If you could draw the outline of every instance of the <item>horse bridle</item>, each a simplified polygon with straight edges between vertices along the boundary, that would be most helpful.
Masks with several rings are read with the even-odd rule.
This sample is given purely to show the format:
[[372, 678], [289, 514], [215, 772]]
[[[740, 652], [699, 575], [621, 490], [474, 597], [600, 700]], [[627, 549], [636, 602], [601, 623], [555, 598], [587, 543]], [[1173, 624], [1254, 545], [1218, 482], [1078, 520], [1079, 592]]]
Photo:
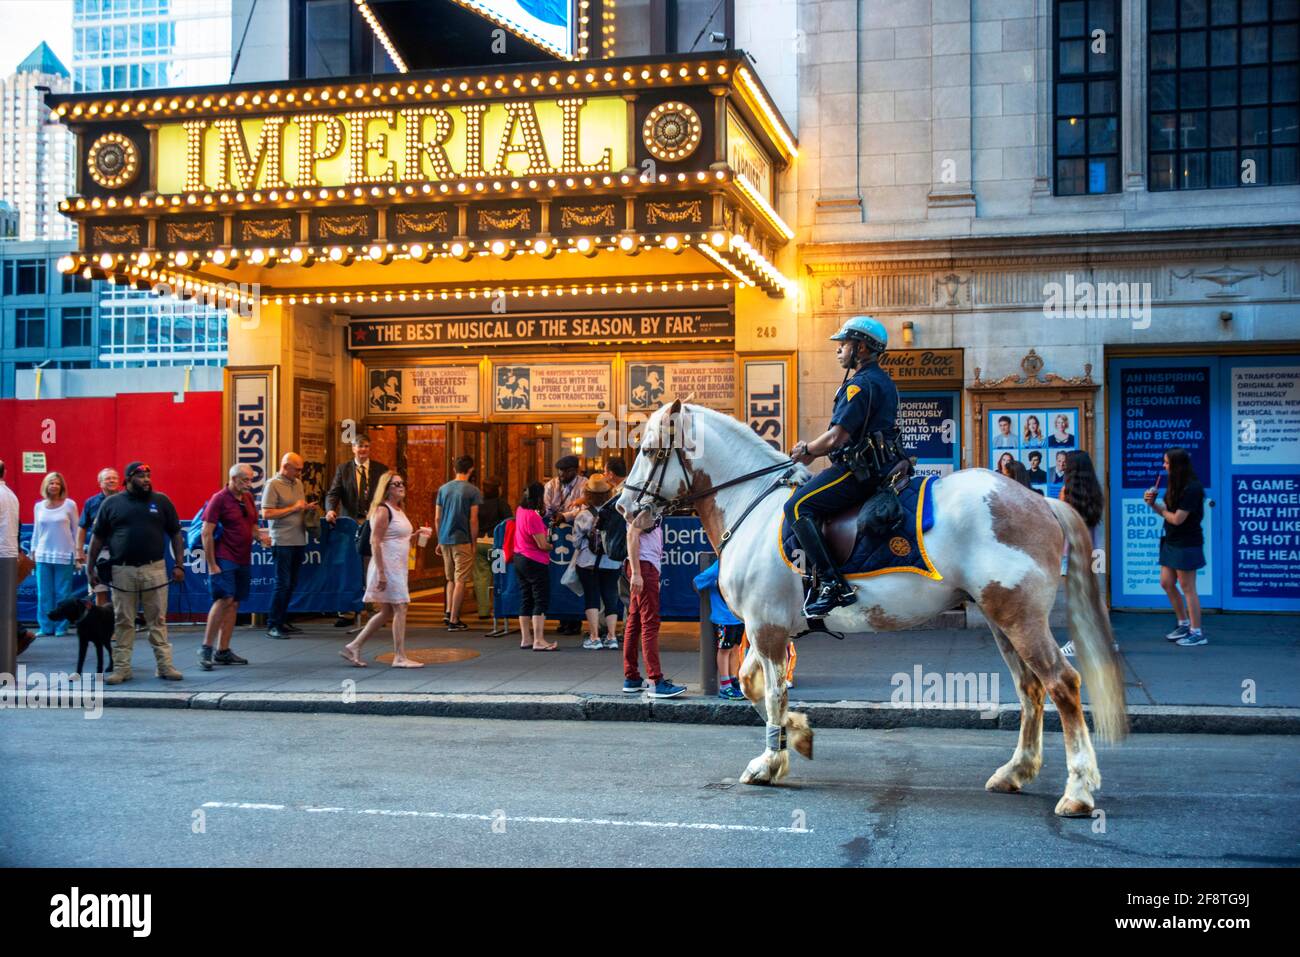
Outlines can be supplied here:
[[650, 455], [652, 459], [651, 471], [645, 485], [639, 486], [625, 483], [624, 488], [638, 493], [633, 505], [641, 505], [646, 495], [659, 504], [652, 506], [652, 513], [662, 514], [677, 511], [726, 489], [778, 471], [785, 473], [751, 501], [734, 525], [723, 532], [718, 547], [719, 556], [735, 532], [762, 499], [785, 483], [789, 473], [796, 465], [790, 458], [756, 470], [701, 491], [693, 492], [670, 499], [661, 494], [671, 454], [675, 451], [685, 479], [684, 488], [694, 485], [694, 475], [680, 446], [670, 440], [668, 445], [650, 449], [642, 448], [641, 453]]

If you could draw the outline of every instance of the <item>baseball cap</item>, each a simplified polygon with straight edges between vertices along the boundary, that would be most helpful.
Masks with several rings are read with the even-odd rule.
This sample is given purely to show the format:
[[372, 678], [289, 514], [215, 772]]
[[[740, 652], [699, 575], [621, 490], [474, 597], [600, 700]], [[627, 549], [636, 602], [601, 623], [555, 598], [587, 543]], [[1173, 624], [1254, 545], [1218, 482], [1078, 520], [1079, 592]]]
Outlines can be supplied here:
[[126, 466], [124, 473], [124, 478], [129, 480], [136, 471], [151, 471], [151, 466], [147, 463], [139, 461], [133, 461]]

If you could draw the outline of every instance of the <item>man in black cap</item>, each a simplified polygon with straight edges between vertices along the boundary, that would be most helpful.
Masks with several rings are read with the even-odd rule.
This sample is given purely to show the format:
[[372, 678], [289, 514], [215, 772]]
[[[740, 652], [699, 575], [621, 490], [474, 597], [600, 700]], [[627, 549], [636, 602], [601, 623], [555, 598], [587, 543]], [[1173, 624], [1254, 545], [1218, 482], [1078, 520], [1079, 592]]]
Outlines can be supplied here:
[[[572, 454], [561, 457], [555, 464], [557, 474], [546, 483], [544, 489], [544, 518], [549, 526], [571, 523], [581, 509], [587, 481], [579, 472], [579, 458]], [[560, 622], [558, 634], [575, 635], [580, 633], [581, 619], [569, 616], [557, 618]]]
[[[174, 505], [165, 495], [153, 491], [150, 465], [137, 461], [128, 464], [123, 474], [126, 482], [124, 491], [105, 500], [95, 519], [89, 554], [99, 556], [101, 548], [108, 547], [112, 569], [111, 589], [115, 618], [113, 673], [105, 679], [107, 684], [118, 684], [131, 679], [136, 610], [142, 608], [157, 664], [156, 677], [179, 681], [183, 674], [174, 667], [166, 623], [168, 583], [164, 557], [169, 539], [174, 559], [171, 581], [184, 583], [185, 541]], [[91, 586], [99, 584], [95, 564], [87, 566]]]

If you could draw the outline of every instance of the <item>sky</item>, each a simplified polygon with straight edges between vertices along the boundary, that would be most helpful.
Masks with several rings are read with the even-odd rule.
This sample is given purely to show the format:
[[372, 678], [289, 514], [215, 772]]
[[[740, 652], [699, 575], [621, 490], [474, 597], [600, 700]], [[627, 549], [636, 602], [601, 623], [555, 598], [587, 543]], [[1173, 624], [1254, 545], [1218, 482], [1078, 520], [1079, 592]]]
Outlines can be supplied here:
[[49, 45], [68, 70], [72, 71], [72, 26], [73, 0], [0, 0], [0, 65], [0, 76], [10, 75], [19, 63], [43, 40]]

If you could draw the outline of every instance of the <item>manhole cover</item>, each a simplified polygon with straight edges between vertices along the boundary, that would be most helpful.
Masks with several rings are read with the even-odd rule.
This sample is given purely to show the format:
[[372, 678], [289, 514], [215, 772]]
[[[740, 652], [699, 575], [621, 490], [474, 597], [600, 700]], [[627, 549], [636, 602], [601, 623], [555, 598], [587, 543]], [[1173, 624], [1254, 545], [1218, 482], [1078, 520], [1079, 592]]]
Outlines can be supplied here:
[[736, 782], [732, 781], [725, 781], [723, 782], [712, 782], [703, 786], [702, 789], [713, 790], [725, 790], [734, 787]]
[[[457, 648], [427, 648], [408, 650], [407, 656], [412, 659], [427, 664], [441, 664], [468, 660], [479, 657], [480, 653], [471, 649]], [[374, 661], [391, 664], [394, 657], [392, 651], [377, 656]]]

